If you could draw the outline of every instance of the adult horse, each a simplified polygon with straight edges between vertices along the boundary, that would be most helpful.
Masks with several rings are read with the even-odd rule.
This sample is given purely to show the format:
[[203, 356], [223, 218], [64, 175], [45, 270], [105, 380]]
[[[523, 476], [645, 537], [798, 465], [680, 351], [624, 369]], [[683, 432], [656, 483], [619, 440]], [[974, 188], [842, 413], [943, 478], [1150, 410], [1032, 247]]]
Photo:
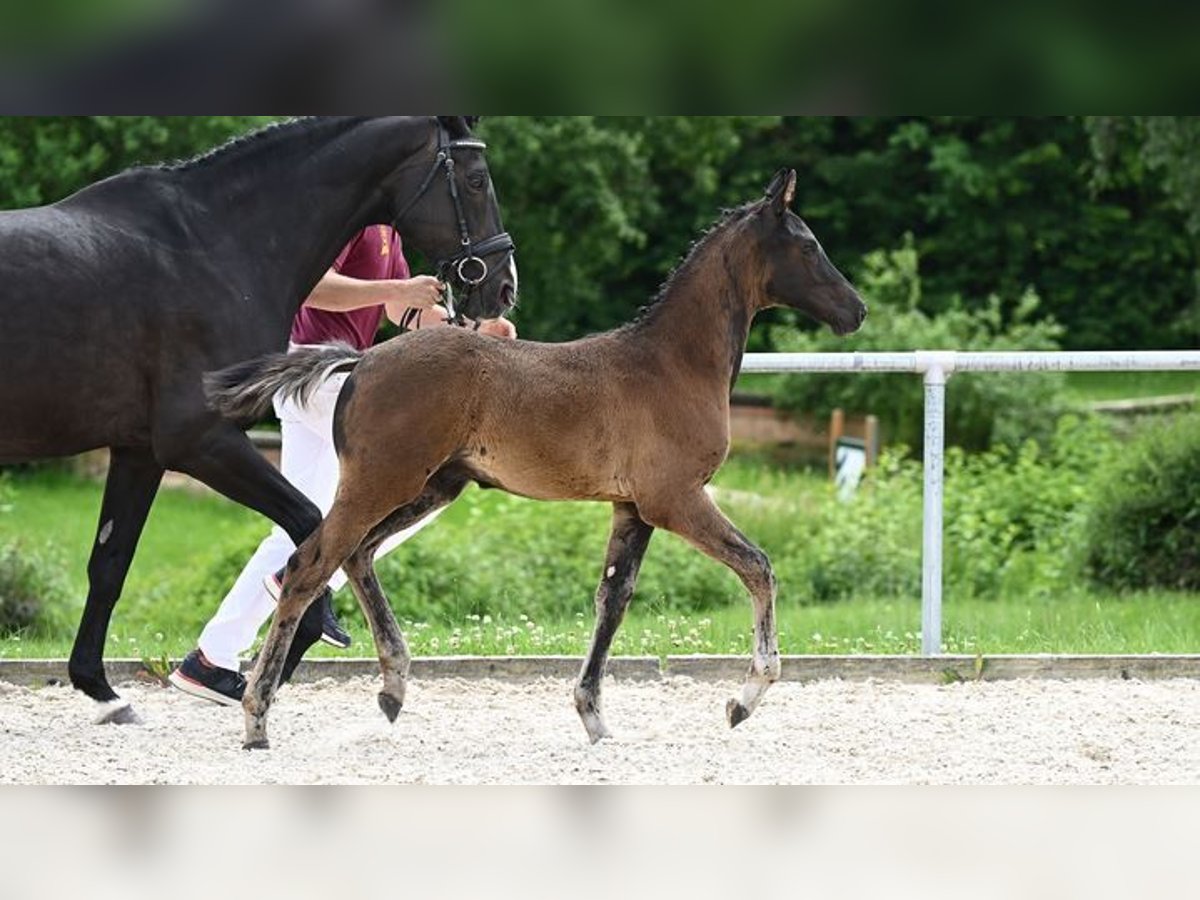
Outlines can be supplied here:
[[[270, 517], [299, 545], [320, 523], [320, 511], [266, 462], [238, 428], [206, 407], [201, 373], [284, 348], [298, 307], [351, 236], [367, 224], [393, 222], [407, 243], [438, 263], [440, 274], [463, 294], [466, 315], [495, 317], [515, 302], [516, 271], [479, 141], [462, 117], [305, 119], [263, 130], [184, 164], [133, 168], [46, 207], [0, 213], [0, 356], [5, 362], [0, 388], [0, 462], [17, 462], [110, 447], [111, 459], [96, 538], [88, 565], [89, 591], [68, 667], [73, 685], [104, 706], [99, 721], [130, 722], [138, 718], [109, 686], [101, 659], [108, 625], [164, 469], [183, 471], [227, 496]], [[291, 653], [289, 668], [319, 636], [319, 621], [310, 614]]]
[[497, 341], [455, 329], [420, 332], [381, 345], [364, 354], [344, 346], [247, 363], [209, 379], [210, 397], [223, 412], [238, 419], [254, 418], [277, 389], [303, 394], [330, 365], [352, 368], [334, 415], [341, 475], [335, 503], [325, 521], [292, 556], [278, 610], [244, 696], [247, 748], [266, 747], [268, 710], [299, 618], [332, 573], [343, 564], [373, 631], [385, 680], [378, 702], [393, 721], [404, 700], [409, 659], [406, 644], [373, 571], [373, 551], [388, 535], [454, 498], [471, 481], [537, 499], [585, 499], [612, 502], [615, 515], [597, 598], [597, 625], [575, 692], [576, 707], [592, 742], [608, 735], [600, 709], [600, 684], [609, 647], [632, 594], [640, 564], [654, 528], [669, 529], [736, 572], [753, 598], [755, 639], [751, 667], [740, 697], [729, 701], [726, 714], [732, 727], [750, 715], [780, 671], [774, 612], [776, 581], [767, 557], [726, 519], [703, 490], [729, 450], [729, 392], [739, 369], [752, 318], [758, 310], [779, 304], [797, 308], [844, 335], [860, 327], [867, 309], [853, 288], [829, 261], [807, 225], [790, 210], [797, 176], [788, 170], [773, 179], [764, 198], [728, 213], [694, 248], [651, 307], [635, 322], [607, 333], [564, 344]]

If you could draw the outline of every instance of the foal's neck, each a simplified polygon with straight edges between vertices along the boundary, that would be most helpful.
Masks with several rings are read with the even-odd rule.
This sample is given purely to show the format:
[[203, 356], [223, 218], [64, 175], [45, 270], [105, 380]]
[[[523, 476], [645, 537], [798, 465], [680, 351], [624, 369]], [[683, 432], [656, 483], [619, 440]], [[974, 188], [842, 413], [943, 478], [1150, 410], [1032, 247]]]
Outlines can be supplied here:
[[706, 237], [670, 279], [661, 297], [636, 327], [638, 332], [651, 338], [650, 344], [659, 352], [672, 356], [687, 369], [697, 373], [717, 390], [729, 393], [739, 372], [752, 320], [757, 309], [760, 291], [748, 262], [746, 249], [727, 228]]

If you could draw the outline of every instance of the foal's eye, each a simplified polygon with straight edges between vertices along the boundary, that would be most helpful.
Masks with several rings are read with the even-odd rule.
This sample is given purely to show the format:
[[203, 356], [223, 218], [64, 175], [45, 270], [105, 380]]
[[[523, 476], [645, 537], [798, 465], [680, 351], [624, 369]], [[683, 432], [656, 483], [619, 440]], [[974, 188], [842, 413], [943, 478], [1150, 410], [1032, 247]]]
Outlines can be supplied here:
[[803, 252], [807, 255], [812, 255], [816, 253], [818, 249], [818, 245], [816, 241], [812, 240], [804, 240], [802, 243]]

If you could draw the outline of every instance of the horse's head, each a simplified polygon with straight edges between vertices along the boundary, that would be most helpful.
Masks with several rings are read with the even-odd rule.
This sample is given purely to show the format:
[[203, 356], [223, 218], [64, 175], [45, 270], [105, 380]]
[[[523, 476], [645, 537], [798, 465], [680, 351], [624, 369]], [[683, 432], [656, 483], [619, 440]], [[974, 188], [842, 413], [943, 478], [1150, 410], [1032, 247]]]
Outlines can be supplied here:
[[416, 246], [435, 263], [440, 278], [452, 289], [451, 296], [455, 306], [452, 312], [475, 318], [492, 318], [504, 314], [516, 304], [517, 278], [513, 240], [503, 229], [499, 207], [484, 154], [486, 145], [471, 134], [475, 117], [437, 117], [431, 120], [432, 130], [428, 144], [429, 162], [415, 193], [395, 197], [394, 221], [405, 220], [406, 227], [414, 236]]
[[799, 310], [831, 328], [837, 335], [853, 333], [862, 325], [868, 309], [855, 289], [830, 261], [812, 231], [803, 220], [790, 209], [796, 186], [796, 171], [783, 168], [774, 176], [752, 219], [765, 264], [764, 285], [768, 305], [785, 305]]

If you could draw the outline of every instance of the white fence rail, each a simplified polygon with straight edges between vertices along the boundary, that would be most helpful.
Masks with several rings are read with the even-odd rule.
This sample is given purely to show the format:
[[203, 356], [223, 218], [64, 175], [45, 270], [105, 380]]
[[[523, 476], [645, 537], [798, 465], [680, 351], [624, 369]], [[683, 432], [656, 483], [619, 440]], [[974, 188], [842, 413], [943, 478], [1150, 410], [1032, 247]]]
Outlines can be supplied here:
[[922, 654], [928, 657], [942, 653], [942, 590], [943, 482], [945, 418], [945, 384], [954, 372], [1111, 371], [1200, 370], [1200, 351], [994, 352], [916, 351], [868, 353], [746, 353], [741, 372], [782, 373], [881, 372], [923, 374], [925, 387], [924, 428], [924, 495], [922, 571]]

